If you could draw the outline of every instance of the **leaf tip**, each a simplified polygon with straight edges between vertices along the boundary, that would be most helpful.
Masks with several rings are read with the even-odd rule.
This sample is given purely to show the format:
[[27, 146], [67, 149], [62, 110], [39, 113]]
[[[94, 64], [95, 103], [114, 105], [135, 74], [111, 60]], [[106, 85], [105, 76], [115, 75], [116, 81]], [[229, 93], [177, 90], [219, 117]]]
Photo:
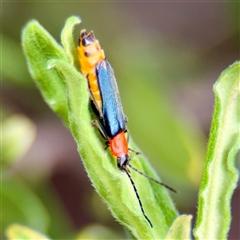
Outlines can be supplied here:
[[75, 24], [73, 25], [77, 24], [80, 24], [82, 21], [80, 17], [81, 16], [72, 16], [70, 17], [66, 20], [67, 25], [68, 24], [72, 24], [70, 25]]
[[39, 26], [40, 26], [40, 23], [35, 19], [31, 19], [33, 20], [28, 21], [23, 28], [23, 34], [28, 30], [29, 30], [34, 27]]

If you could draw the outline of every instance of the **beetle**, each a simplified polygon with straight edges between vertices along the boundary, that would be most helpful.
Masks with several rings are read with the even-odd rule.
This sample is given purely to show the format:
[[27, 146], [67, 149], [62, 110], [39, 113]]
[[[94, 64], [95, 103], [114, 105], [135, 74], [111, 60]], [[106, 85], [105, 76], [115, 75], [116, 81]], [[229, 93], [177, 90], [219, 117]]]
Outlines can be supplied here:
[[163, 183], [150, 177], [132, 166], [129, 162], [131, 158], [129, 152], [130, 150], [136, 154], [140, 154], [128, 147], [128, 141], [127, 118], [124, 113], [113, 69], [105, 57], [104, 52], [100, 47], [98, 40], [96, 40], [93, 32], [87, 33], [86, 30], [81, 30], [78, 45], [78, 55], [82, 73], [87, 78], [90, 95], [93, 104], [93, 108], [99, 119], [91, 121], [93, 125], [97, 126], [102, 135], [106, 140], [107, 147], [109, 147], [112, 155], [117, 158], [117, 165], [120, 170], [126, 173], [132, 185], [140, 206], [143, 215], [151, 227], [153, 227], [152, 223], [146, 215], [144, 211], [142, 203], [136, 187], [129, 171], [128, 167], [151, 180], [165, 187], [174, 192], [176, 192], [175, 190]]

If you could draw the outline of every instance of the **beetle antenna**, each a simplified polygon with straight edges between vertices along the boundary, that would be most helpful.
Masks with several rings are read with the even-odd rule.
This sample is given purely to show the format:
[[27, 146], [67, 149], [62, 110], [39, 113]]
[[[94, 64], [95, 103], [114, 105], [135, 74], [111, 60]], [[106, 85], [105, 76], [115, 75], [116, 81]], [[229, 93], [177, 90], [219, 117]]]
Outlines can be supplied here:
[[151, 222], [147, 216], [146, 215], [143, 208], [142, 203], [140, 199], [140, 197], [138, 193], [137, 189], [132, 178], [131, 177], [129, 173], [126, 169], [123, 169], [129, 178], [134, 189], [134, 191], [138, 200], [142, 213], [145, 218], [148, 222], [152, 229], [153, 227], [153, 226]]
[[173, 192], [176, 193], [177, 193], [177, 191], [169, 186], [151, 177], [140, 171], [134, 167], [130, 164], [128, 163], [127, 165], [132, 169], [137, 172], [141, 175], [156, 183], [161, 185]]

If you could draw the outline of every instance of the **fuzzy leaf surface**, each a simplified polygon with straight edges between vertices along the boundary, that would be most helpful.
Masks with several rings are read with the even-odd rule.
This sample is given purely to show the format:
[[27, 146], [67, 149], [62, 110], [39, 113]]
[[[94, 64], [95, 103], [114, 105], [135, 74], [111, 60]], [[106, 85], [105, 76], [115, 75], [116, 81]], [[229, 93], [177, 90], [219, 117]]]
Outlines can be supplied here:
[[239, 102], [240, 98], [240, 62], [236, 62], [223, 71], [214, 87], [215, 101], [215, 105], [207, 152], [202, 181], [199, 195], [197, 223], [194, 231], [196, 239], [227, 239], [227, 234], [230, 226], [231, 218], [231, 200], [233, 192], [237, 185], [238, 177], [238, 172], [235, 166], [235, 158], [240, 146], [240, 134], [239, 130], [240, 122], [240, 106]]
[[[44, 67], [52, 74], [54, 85], [50, 80], [46, 82], [40, 72], [35, 81], [39, 82], [38, 86], [41, 90], [43, 96], [48, 104], [52, 107], [49, 97], [56, 100], [57, 104], [62, 110], [59, 115], [69, 127], [76, 141], [80, 155], [88, 175], [97, 191], [107, 204], [114, 217], [129, 229], [134, 237], [138, 239], [157, 239], [165, 237], [174, 220], [178, 214], [166, 189], [149, 180], [135, 172], [131, 171], [131, 175], [137, 187], [146, 214], [150, 219], [153, 225], [152, 229], [142, 214], [133, 188], [126, 174], [122, 172], [117, 168], [116, 159], [110, 155], [109, 150], [104, 150], [106, 141], [102, 138], [97, 129], [92, 127], [91, 122], [95, 117], [90, 109], [89, 100], [89, 93], [86, 79], [79, 72], [73, 65], [71, 59], [75, 59], [75, 56], [69, 57], [71, 50], [72, 33], [78, 19], [72, 19], [69, 23], [68, 19], [62, 34], [62, 39], [64, 39], [64, 51], [61, 47], [57, 48], [47, 37], [45, 33], [45, 42], [49, 43], [46, 47], [47, 50], [55, 53], [45, 59]], [[132, 157], [131, 164], [141, 171], [153, 177], [158, 179], [156, 174], [145, 157], [141, 155]], [[130, 140], [130, 148], [138, 150]], [[33, 72], [38, 71], [34, 69], [39, 64], [32, 64]], [[39, 55], [46, 55], [41, 47]], [[59, 87], [59, 92], [64, 95], [59, 97], [56, 91]], [[25, 45], [30, 43], [24, 43], [25, 49], [32, 48]], [[26, 29], [33, 28], [29, 23]], [[40, 26], [40, 30], [34, 30], [45, 32]], [[36, 28], [36, 22], [32, 23]], [[30, 60], [32, 56], [27, 56]], [[55, 112], [60, 113], [53, 108]], [[58, 55], [55, 51], [59, 51]]]

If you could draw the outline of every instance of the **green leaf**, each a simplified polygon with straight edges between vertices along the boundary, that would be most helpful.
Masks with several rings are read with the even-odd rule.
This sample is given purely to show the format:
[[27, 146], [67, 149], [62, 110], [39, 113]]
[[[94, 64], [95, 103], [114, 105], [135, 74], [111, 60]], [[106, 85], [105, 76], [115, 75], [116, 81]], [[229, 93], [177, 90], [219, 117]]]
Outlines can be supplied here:
[[[126, 174], [122, 172], [117, 168], [116, 159], [112, 157], [109, 151], [105, 151], [105, 140], [102, 138], [97, 129], [93, 128], [91, 124], [92, 119], [89, 108], [89, 96], [87, 82], [85, 78], [76, 70], [69, 60], [64, 57], [52, 57], [47, 63], [52, 72], [54, 67], [60, 74], [53, 81], [57, 84], [62, 84], [62, 79], [65, 79], [66, 87], [64, 94], [67, 100], [66, 108], [68, 109], [68, 125], [77, 143], [78, 149], [89, 177], [98, 193], [108, 205], [109, 208], [116, 219], [128, 228], [136, 239], [155, 239], [164, 238], [177, 215], [177, 213], [166, 189], [147, 179], [135, 172], [130, 172], [135, 183], [142, 201], [144, 209], [147, 215], [153, 223], [153, 228], [151, 228], [141, 212], [136, 195], [130, 182]], [[132, 165], [151, 176], [155, 178], [158, 178], [148, 162], [143, 156], [132, 157]], [[45, 98], [45, 90], [54, 98], [55, 89], [55, 85], [50, 84], [41, 89]], [[68, 39], [65, 35], [73, 31], [69, 29], [63, 31], [62, 39]], [[72, 18], [72, 25], [67, 20], [68, 28], [74, 28], [76, 22]], [[130, 141], [130, 148], [137, 149]], [[65, 48], [69, 50], [68, 44], [65, 42]], [[43, 81], [40, 75], [37, 81]]]
[[67, 123], [68, 115], [66, 94], [66, 90], [63, 77], [54, 69], [48, 69], [47, 64], [48, 60], [53, 59], [64, 59], [65, 61], [69, 61], [63, 49], [52, 37], [36, 20], [31, 20], [26, 26], [23, 31], [22, 38], [23, 49], [28, 63], [29, 72], [30, 72], [36, 84], [40, 90], [45, 100], [52, 110], [58, 114], [62, 118], [65, 123]]
[[239, 107], [240, 93], [240, 74], [240, 62], [236, 62], [224, 71], [222, 73], [214, 86], [215, 100], [215, 105], [207, 152], [202, 181], [199, 195], [198, 212], [196, 227], [194, 231], [195, 237], [198, 239], [227, 239], [227, 234], [229, 229], [231, 218], [230, 212], [231, 208], [231, 198], [238, 180], [238, 172], [234, 165], [234, 160], [237, 152], [240, 146], [240, 134], [239, 130], [240, 122], [240, 111]]
[[45, 236], [46, 235], [41, 234], [38, 232], [27, 227], [17, 224], [13, 224], [9, 226], [6, 231], [6, 235], [8, 240], [14, 240], [18, 239], [25, 240], [30, 240], [37, 239], [46, 240], [51, 239]]
[[[67, 84], [68, 91], [69, 117], [70, 126], [73, 134], [78, 145], [78, 149], [85, 167], [92, 182], [97, 191], [108, 204], [110, 209], [115, 217], [123, 224], [128, 227], [135, 237], [139, 239], [152, 239], [164, 237], [177, 214], [173, 205], [165, 189], [158, 185], [141, 176], [137, 173], [132, 172], [132, 176], [137, 187], [145, 210], [155, 227], [151, 229], [141, 212], [137, 199], [129, 180], [126, 175], [118, 170], [116, 164], [116, 159], [109, 155], [104, 150], [105, 145], [99, 141], [91, 124], [91, 120], [88, 108], [88, 103], [89, 99], [86, 80], [81, 78], [79, 73], [69, 64], [63, 61], [56, 60], [49, 63], [55, 66], [65, 77]], [[140, 170], [156, 178], [156, 176], [150, 166], [144, 158], [141, 156], [131, 163]]]
[[75, 26], [76, 25], [81, 23], [81, 19], [79, 17], [73, 16], [71, 17], [69, 17], [66, 22], [61, 34], [61, 41], [67, 56], [68, 57], [71, 64], [74, 65], [79, 68], [79, 64], [77, 50], [75, 44], [75, 42], [73, 36], [73, 30]]
[[181, 215], [174, 221], [165, 239], [168, 240], [172, 239], [176, 239], [180, 240], [181, 239], [186, 240], [191, 239], [191, 224], [192, 216], [190, 215]]

